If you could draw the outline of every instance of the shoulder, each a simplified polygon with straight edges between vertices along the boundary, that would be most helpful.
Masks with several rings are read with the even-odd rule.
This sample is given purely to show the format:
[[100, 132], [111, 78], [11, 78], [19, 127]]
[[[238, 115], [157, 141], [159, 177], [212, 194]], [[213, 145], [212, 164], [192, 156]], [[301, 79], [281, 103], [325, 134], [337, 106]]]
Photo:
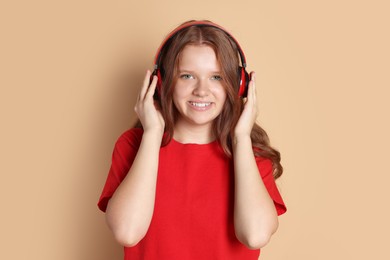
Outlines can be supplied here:
[[138, 141], [140, 142], [142, 138], [143, 133], [143, 129], [139, 128], [131, 128], [122, 133], [119, 137], [117, 141], [118, 142], [131, 142]]
[[261, 156], [255, 156], [255, 159], [257, 163], [267, 164], [271, 164], [272, 166], [272, 160], [269, 158], [268, 158]]
[[132, 161], [138, 151], [142, 139], [143, 129], [133, 128], [128, 130], [127, 130], [121, 134], [114, 145], [114, 149], [112, 155], [112, 161], [114, 165], [127, 165], [129, 161]]
[[256, 162], [257, 165], [262, 177], [272, 176], [273, 174], [273, 163], [271, 159], [269, 158], [264, 157], [260, 156], [256, 156], [255, 158]]
[[115, 147], [126, 147], [138, 149], [139, 146], [141, 142], [143, 133], [143, 129], [139, 128], [131, 128], [122, 133], [119, 137], [116, 142]]

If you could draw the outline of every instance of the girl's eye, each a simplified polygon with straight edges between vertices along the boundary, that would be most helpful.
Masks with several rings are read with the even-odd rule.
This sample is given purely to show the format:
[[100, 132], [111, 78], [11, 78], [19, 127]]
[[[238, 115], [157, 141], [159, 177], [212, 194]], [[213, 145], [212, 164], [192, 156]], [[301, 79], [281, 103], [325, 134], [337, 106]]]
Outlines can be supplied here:
[[189, 74], [184, 74], [180, 75], [180, 78], [185, 79], [189, 79], [193, 78], [193, 76]]
[[222, 77], [218, 75], [215, 75], [213, 76], [212, 77], [213, 80], [221, 81], [222, 79]]

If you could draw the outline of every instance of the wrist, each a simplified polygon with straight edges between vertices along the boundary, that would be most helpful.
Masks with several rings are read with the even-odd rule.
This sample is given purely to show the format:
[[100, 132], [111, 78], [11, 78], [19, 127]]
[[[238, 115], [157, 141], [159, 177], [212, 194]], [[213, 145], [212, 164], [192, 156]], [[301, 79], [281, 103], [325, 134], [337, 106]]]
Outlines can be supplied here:
[[250, 135], [251, 134], [235, 134], [233, 140], [233, 144], [236, 145], [240, 143], [247, 143], [251, 144], [252, 142]]
[[145, 139], [156, 140], [161, 142], [162, 136], [163, 138], [164, 130], [165, 129], [159, 129], [155, 128], [157, 129], [151, 129], [145, 130], [144, 128], [143, 137], [141, 138]]

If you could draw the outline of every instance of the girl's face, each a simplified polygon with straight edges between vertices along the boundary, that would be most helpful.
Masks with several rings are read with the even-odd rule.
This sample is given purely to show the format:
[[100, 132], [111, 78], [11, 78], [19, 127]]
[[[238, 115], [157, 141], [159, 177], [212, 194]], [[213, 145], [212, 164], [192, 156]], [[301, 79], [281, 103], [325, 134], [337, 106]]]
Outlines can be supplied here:
[[216, 58], [214, 50], [210, 47], [206, 45], [187, 45], [180, 54], [178, 68], [178, 78], [174, 87], [173, 96], [173, 101], [180, 114], [177, 124], [191, 127], [198, 126], [207, 126], [211, 127], [213, 121], [221, 112], [226, 99], [226, 91], [222, 83], [221, 73], [221, 69]]

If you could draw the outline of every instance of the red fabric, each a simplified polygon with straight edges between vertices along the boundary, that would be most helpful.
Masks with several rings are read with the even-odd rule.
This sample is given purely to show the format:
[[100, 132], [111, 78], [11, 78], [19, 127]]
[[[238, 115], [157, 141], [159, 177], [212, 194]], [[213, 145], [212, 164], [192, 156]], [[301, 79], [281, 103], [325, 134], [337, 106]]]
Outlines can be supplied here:
[[[206, 145], [188, 144], [182, 144], [173, 140], [166, 146], [161, 148], [157, 181], [155, 207], [151, 223], [147, 233], [143, 239], [134, 247], [125, 247], [125, 260], [157, 259], [162, 260], [219, 259], [223, 260], [236, 259], [257, 259], [261, 250], [250, 250], [236, 239], [233, 224], [233, 205], [234, 179], [232, 161], [224, 153], [216, 141]], [[133, 129], [124, 133], [118, 140], [115, 146], [112, 159], [112, 165], [98, 205], [101, 210], [105, 211], [109, 200], [127, 173], [136, 155], [142, 136], [142, 129]], [[279, 215], [285, 212], [286, 208], [273, 178], [271, 160], [258, 158], [256, 160], [264, 183], [267, 188]]]

